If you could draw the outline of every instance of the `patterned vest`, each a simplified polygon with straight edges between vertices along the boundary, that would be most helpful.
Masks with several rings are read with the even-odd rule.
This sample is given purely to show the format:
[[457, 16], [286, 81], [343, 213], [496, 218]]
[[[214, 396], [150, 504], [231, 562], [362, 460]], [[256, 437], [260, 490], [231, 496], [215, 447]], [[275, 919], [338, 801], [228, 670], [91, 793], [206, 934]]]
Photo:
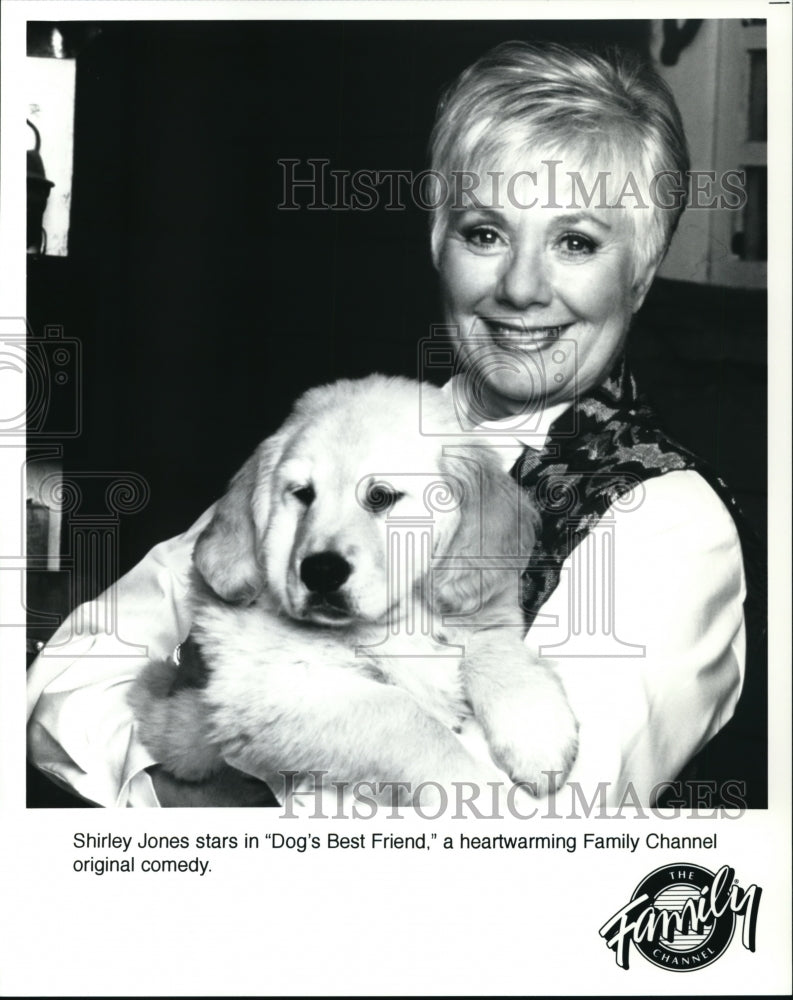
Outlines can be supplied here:
[[[524, 572], [522, 598], [527, 624], [531, 626], [538, 612], [559, 582], [562, 564], [599, 521], [609, 506], [630, 494], [640, 483], [675, 470], [695, 470], [715, 491], [734, 519], [741, 542], [748, 593], [744, 607], [747, 635], [747, 668], [744, 689], [733, 720], [699, 753], [681, 776], [686, 803], [735, 805], [741, 802], [756, 809], [767, 805], [766, 684], [766, 587], [765, 560], [758, 541], [726, 484], [700, 459], [668, 436], [653, 411], [639, 391], [623, 356], [606, 382], [582, 397], [552, 425], [542, 453], [527, 448], [513, 469], [513, 476], [526, 489], [542, 515], [542, 527], [538, 533], [530, 567]], [[711, 799], [709, 782], [716, 782], [715, 798]], [[729, 782], [745, 782], [745, 790], [731, 786]], [[681, 804], [680, 797], [670, 794], [669, 801]]]

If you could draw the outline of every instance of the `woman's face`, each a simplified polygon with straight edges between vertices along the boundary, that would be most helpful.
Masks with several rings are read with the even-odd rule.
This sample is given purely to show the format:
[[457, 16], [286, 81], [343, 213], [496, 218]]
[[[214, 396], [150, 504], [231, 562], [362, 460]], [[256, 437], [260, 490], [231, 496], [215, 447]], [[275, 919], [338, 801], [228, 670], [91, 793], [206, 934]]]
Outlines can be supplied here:
[[477, 391], [491, 419], [535, 410], [573, 399], [605, 380], [622, 349], [631, 317], [640, 306], [656, 268], [648, 267], [643, 274], [635, 274], [634, 228], [627, 213], [649, 209], [593, 207], [581, 208], [581, 196], [572, 201], [557, 171], [555, 191], [547, 191], [547, 177], [538, 176], [539, 185], [513, 190], [513, 197], [491, 204], [480, 197], [478, 206], [452, 211], [437, 258], [447, 322], [456, 327], [458, 362], [478, 386]]

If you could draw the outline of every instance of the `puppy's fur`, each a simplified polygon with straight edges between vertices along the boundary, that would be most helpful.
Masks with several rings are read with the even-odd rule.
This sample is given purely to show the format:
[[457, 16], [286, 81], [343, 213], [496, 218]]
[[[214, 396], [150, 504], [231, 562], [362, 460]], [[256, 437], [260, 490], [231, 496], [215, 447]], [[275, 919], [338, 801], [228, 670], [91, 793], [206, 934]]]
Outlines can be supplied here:
[[281, 429], [264, 441], [232, 481], [195, 548], [196, 594], [192, 636], [201, 649], [209, 671], [204, 687], [176, 685], [177, 667], [155, 662], [144, 671], [131, 693], [141, 737], [165, 768], [187, 781], [205, 779], [227, 758], [243, 769], [270, 779], [280, 771], [324, 770], [331, 781], [408, 781], [413, 789], [425, 782], [485, 781], [504, 776], [472, 757], [452, 730], [472, 714], [484, 732], [493, 760], [515, 780], [529, 782], [539, 795], [561, 782], [576, 754], [576, 724], [556, 675], [532, 660], [522, 640], [518, 579], [532, 548], [536, 516], [492, 449], [454, 436], [451, 401], [438, 389], [405, 380], [376, 376], [315, 388], [302, 397]]

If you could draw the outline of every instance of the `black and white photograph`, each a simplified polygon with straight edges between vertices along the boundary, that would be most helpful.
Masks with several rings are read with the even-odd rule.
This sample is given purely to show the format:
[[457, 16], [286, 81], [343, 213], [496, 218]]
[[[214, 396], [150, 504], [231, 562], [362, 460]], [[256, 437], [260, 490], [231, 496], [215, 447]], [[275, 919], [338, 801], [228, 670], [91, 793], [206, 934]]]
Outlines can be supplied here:
[[[790, 637], [790, 371], [790, 4], [668, 5], [669, 19], [654, 4], [527, 4], [369, 3], [11, 3], [3, 8], [1, 389], [3, 748], [0, 788], [9, 894], [21, 925], [1, 947], [0, 992], [10, 995], [393, 995], [660, 994], [689, 993], [782, 994], [790, 987]], [[117, 971], [147, 921], [146, 948], [121, 986]], [[81, 935], [103, 952], [78, 973], [69, 961]], [[546, 956], [530, 976], [503, 954]], [[383, 945], [401, 970], [378, 975]]]

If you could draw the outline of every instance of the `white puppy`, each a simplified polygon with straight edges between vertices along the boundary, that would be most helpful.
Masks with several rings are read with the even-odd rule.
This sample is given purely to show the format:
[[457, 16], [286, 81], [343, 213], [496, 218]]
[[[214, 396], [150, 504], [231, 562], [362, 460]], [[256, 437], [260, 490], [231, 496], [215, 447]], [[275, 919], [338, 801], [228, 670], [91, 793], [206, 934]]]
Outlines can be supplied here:
[[142, 738], [166, 769], [187, 781], [206, 778], [227, 758], [246, 771], [270, 779], [279, 772], [325, 771], [329, 781], [404, 782], [410, 788], [504, 778], [495, 768], [474, 759], [454, 732], [472, 714], [482, 728], [494, 762], [516, 781], [527, 782], [540, 795], [563, 780], [576, 754], [576, 724], [557, 676], [531, 658], [523, 642], [518, 582], [532, 548], [536, 515], [491, 449], [462, 436], [454, 423], [451, 403], [439, 389], [398, 378], [372, 377], [320, 387], [304, 394], [283, 426], [258, 449], [232, 481], [195, 548], [196, 592], [191, 642], [201, 650], [198, 681], [184, 681], [174, 663], [154, 663], [143, 673], [132, 693]]

